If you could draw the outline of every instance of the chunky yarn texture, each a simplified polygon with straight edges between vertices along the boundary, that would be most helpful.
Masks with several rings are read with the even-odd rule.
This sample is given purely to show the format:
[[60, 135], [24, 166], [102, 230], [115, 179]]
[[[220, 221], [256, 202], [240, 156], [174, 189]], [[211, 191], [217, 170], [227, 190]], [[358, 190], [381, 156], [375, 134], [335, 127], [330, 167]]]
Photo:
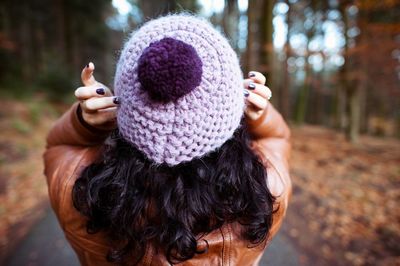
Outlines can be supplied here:
[[[215, 150], [231, 137], [238, 126], [244, 111], [243, 78], [237, 56], [225, 38], [206, 20], [187, 15], [170, 15], [147, 22], [132, 35], [125, 45], [117, 65], [114, 84], [115, 94], [122, 100], [117, 113], [118, 128], [122, 136], [141, 151], [151, 160], [157, 163], [171, 166], [200, 157]], [[141, 55], [151, 52], [150, 57]], [[175, 66], [173, 70], [168, 64]]]
[[200, 85], [202, 74], [202, 62], [193, 47], [181, 41], [171, 38], [165, 38], [153, 43], [143, 51], [138, 63], [138, 77], [141, 85], [149, 94], [155, 100], [166, 102], [176, 100], [191, 91], [195, 88]]

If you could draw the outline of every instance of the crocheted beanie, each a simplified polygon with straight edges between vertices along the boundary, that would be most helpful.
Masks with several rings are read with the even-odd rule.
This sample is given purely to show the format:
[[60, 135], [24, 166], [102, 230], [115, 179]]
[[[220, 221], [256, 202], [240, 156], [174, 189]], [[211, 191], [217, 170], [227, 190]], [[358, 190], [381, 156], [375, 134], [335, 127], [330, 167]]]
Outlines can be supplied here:
[[179, 14], [162, 17], [148, 22], [134, 32], [125, 45], [118, 62], [115, 77], [115, 95], [119, 97], [121, 102], [117, 112], [117, 123], [121, 135], [154, 162], [171, 166], [197, 158], [215, 150], [228, 140], [239, 125], [244, 110], [243, 79], [237, 56], [225, 38], [206, 20], [185, 14]]

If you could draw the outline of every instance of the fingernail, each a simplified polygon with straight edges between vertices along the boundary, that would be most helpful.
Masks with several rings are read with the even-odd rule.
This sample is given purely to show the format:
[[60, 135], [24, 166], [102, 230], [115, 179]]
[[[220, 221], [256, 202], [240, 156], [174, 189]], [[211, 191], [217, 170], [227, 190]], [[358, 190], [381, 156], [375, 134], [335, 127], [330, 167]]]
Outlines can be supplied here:
[[89, 64], [88, 65], [87, 63], [86, 68], [89, 68]]
[[250, 95], [249, 91], [245, 90], [244, 91], [244, 96], [247, 97]]
[[249, 72], [248, 76], [250, 77], [254, 77], [257, 75], [253, 72]]
[[105, 90], [102, 88], [98, 88], [97, 90], [96, 88], [96, 93], [100, 95], [104, 95], [105, 94]]
[[119, 97], [114, 97], [113, 101], [115, 105], [116, 104], [120, 104], [120, 100]]
[[250, 90], [254, 90], [256, 87], [257, 86], [253, 83], [251, 83], [248, 85], [248, 89]]

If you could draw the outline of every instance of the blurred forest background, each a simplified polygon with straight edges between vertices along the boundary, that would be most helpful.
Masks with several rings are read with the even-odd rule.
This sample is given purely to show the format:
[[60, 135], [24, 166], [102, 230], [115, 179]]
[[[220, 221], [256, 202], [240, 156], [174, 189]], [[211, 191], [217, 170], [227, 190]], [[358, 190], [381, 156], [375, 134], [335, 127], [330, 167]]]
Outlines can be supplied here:
[[299, 124], [306, 123], [317, 124], [343, 130], [352, 141], [357, 141], [359, 133], [395, 136], [400, 136], [400, 5], [398, 0], [331, 0], [327, 1], [305, 0], [270, 1], [222, 0], [218, 1], [204, 0], [166, 1], [144, 0], [93, 0], [89, 1], [73, 0], [55, 0], [17, 1], [4, 0], [0, 5], [0, 87], [2, 91], [21, 94], [33, 91], [45, 91], [54, 99], [61, 99], [79, 85], [78, 75], [82, 67], [91, 59], [96, 63], [98, 79], [111, 83], [116, 60], [123, 41], [133, 29], [149, 19], [166, 13], [187, 10], [209, 18], [230, 39], [233, 46], [240, 56], [244, 73], [251, 69], [263, 72], [268, 78], [268, 84], [274, 92], [273, 102], [286, 118]]
[[345, 265], [400, 265], [400, 210], [398, 204], [400, 197], [400, 143], [400, 98], [400, 2], [396, 0], [270, 0], [169, 0], [165, 1], [147, 0], [0, 0], [0, 7], [0, 256], [0, 260], [12, 253], [17, 244], [46, 210], [46, 187], [42, 172], [41, 155], [46, 134], [53, 121], [73, 102], [73, 91], [80, 86], [80, 70], [90, 61], [95, 62], [97, 79], [112, 87], [116, 61], [123, 43], [134, 29], [150, 19], [170, 12], [189, 11], [207, 18], [227, 36], [240, 58], [244, 76], [250, 70], [257, 70], [265, 74], [273, 95], [271, 101], [291, 124], [293, 135], [293, 151], [291, 171], [295, 189], [283, 232], [301, 251], [300, 263], [306, 265], [334, 265], [339, 260]]

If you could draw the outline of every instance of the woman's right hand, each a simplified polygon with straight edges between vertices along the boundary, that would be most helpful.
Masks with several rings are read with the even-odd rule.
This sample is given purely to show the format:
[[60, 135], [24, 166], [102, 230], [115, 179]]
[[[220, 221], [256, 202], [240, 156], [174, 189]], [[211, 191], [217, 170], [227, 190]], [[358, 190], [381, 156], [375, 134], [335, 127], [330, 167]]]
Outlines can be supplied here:
[[243, 83], [245, 90], [246, 104], [245, 115], [250, 121], [254, 121], [260, 118], [267, 106], [272, 95], [271, 90], [265, 85], [266, 79], [264, 75], [259, 72], [251, 71], [249, 74], [248, 79], [245, 79]]
[[93, 63], [89, 63], [82, 71], [81, 75], [81, 79], [84, 86], [80, 87], [75, 90], [75, 95], [80, 104], [83, 120], [89, 125], [98, 129], [105, 130], [111, 130], [116, 128], [116, 112], [119, 101], [118, 97], [113, 96], [112, 91], [103, 84], [95, 80], [93, 74], [95, 67]]

